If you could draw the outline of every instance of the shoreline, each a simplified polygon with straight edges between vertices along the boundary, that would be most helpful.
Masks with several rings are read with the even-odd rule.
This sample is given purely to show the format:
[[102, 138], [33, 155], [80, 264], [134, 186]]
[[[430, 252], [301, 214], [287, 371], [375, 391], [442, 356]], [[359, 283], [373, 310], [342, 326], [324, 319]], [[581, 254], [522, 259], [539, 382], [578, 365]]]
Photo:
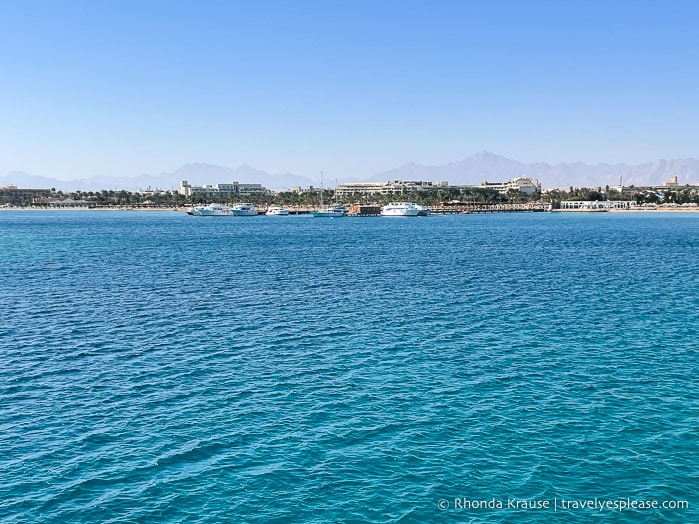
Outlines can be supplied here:
[[125, 211], [136, 211], [181, 212], [185, 212], [190, 208], [189, 207], [176, 208], [172, 207], [162, 208], [144, 208], [122, 207], [57, 207], [53, 208], [33, 207], [0, 207], [0, 211]]
[[[5, 211], [93, 211], [108, 211], [131, 212], [135, 211], [158, 212], [186, 212], [191, 206], [179, 207], [142, 207], [137, 208], [129, 206], [122, 207], [60, 207], [50, 208], [28, 207], [0, 207], [0, 212]], [[684, 213], [682, 212], [692, 213], [699, 212], [699, 206], [693, 207], [681, 207], [676, 207], [635, 208], [625, 209], [618, 209], [614, 208], [606, 209], [583, 210], [575, 209], [554, 209], [549, 212], [556, 213], [597, 213], [601, 212], [624, 213]]]
[[626, 210], [622, 209], [610, 209], [609, 212], [672, 212], [695, 212], [699, 211], [699, 207], [689, 207], [685, 208], [677, 207], [670, 207], [666, 208], [652, 208], [630, 209]]

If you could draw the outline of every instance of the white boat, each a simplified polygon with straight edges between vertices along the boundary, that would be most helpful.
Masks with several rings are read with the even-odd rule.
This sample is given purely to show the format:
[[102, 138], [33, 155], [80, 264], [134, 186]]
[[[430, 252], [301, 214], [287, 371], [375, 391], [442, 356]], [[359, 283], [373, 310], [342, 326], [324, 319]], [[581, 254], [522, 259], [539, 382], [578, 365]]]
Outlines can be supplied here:
[[290, 214], [289, 210], [279, 206], [269, 206], [266, 212], [266, 215], [277, 216], [286, 216]]
[[208, 205], [200, 205], [194, 206], [187, 211], [187, 214], [194, 216], [232, 216], [231, 210], [228, 206], [220, 204], [210, 204]]
[[318, 210], [313, 212], [313, 217], [343, 217], [347, 215], [348, 209], [344, 206], [340, 205], [324, 206]]
[[320, 204], [318, 210], [312, 212], [312, 217], [343, 217], [347, 215], [348, 209], [344, 206], [340, 205], [337, 199], [337, 190], [335, 196], [335, 204], [331, 205], [323, 206], [323, 186], [322, 171], [321, 173], [320, 200]]
[[429, 210], [426, 205], [418, 204], [414, 204], [415, 206], [418, 210], [418, 216], [428, 216], [429, 214]]
[[421, 210], [413, 202], [398, 202], [396, 203], [390, 203], [382, 207], [380, 212], [381, 216], [398, 217], [418, 216]]
[[251, 203], [243, 203], [234, 205], [231, 209], [233, 216], [255, 216], [258, 214], [255, 206]]

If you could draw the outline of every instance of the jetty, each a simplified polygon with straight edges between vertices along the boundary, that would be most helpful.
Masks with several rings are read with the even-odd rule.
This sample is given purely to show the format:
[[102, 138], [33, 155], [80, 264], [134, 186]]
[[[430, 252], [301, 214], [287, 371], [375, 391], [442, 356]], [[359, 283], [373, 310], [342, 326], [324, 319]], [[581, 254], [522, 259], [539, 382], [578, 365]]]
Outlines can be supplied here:
[[499, 204], [472, 203], [460, 202], [445, 202], [435, 206], [428, 206], [430, 213], [439, 214], [462, 214], [495, 213], [512, 213], [535, 212], [545, 212], [550, 210], [549, 205], [541, 203]]
[[[497, 204], [455, 202], [443, 202], [433, 206], [427, 206], [430, 214], [446, 215], [447, 214], [469, 214], [543, 212], [550, 211], [550, 206], [539, 202], [535, 203], [507, 204], [502, 203]], [[361, 217], [376, 217], [381, 216], [381, 206], [377, 204], [351, 204], [347, 206], [348, 208], [348, 216]], [[318, 208], [310, 206], [289, 206], [290, 215], [305, 215], [310, 214]], [[265, 213], [266, 209], [262, 208], [261, 214]]]
[[[435, 206], [428, 206], [428, 210], [432, 214], [444, 215], [449, 214], [522, 213], [529, 212], [543, 212], [551, 210], [549, 205], [540, 202], [534, 203], [508, 204], [501, 203], [497, 204], [454, 202], [442, 202]], [[369, 205], [363, 204], [352, 204], [348, 206], [348, 216], [365, 217], [375, 217], [380, 216], [381, 206], [374, 204]], [[309, 214], [314, 208], [305, 208], [299, 207], [290, 209], [291, 214]]]

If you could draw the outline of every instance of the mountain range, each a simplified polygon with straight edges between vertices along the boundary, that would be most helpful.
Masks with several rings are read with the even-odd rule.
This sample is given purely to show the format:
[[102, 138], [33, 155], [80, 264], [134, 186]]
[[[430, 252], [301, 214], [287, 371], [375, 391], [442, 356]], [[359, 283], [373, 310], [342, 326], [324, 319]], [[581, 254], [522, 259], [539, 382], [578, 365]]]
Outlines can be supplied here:
[[[357, 182], [382, 182], [396, 180], [446, 181], [451, 185], [473, 185], [482, 181], [499, 182], [520, 176], [530, 176], [538, 179], [544, 188], [592, 187], [617, 186], [621, 181], [623, 185], [648, 186], [659, 185], [668, 181], [671, 176], [677, 176], [680, 185], [699, 184], [699, 160], [692, 158], [658, 161], [634, 166], [626, 164], [603, 164], [591, 165], [580, 162], [549, 164], [543, 162], [528, 164], [488, 152], [481, 152], [460, 161], [439, 166], [424, 165], [411, 162], [396, 168], [364, 178], [355, 177], [338, 180], [338, 183]], [[294, 186], [318, 186], [320, 181], [290, 173], [272, 174], [244, 165], [234, 168], [203, 163], [186, 164], [173, 172], [165, 172], [155, 176], [144, 174], [133, 177], [114, 177], [96, 176], [84, 179], [60, 180], [14, 171], [0, 178], [0, 186], [14, 185], [23, 188], [53, 188], [65, 191], [82, 191], [119, 190], [136, 191], [148, 189], [177, 189], [183, 179], [192, 185], [238, 182], [243, 183], [258, 183], [272, 190], [287, 190]]]

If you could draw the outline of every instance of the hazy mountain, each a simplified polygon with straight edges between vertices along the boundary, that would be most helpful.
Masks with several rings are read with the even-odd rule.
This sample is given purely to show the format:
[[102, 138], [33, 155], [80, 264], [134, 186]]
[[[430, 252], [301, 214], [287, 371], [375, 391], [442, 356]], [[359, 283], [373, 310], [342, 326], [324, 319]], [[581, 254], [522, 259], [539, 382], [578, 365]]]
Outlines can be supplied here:
[[18, 171], [13, 171], [2, 177], [0, 177], [0, 187], [13, 185], [19, 188], [62, 189], [62, 187], [56, 184], [60, 181], [50, 178], [33, 175]]
[[6, 186], [13, 185], [21, 188], [54, 189], [70, 192], [77, 191], [125, 190], [133, 191], [150, 186], [154, 187], [156, 177], [145, 175], [137, 177], [109, 177], [97, 176], [84, 179], [62, 180], [32, 175], [16, 171], [0, 178], [0, 186]]
[[[367, 178], [353, 177], [352, 181], [376, 181], [381, 182], [397, 180], [430, 181], [434, 182], [447, 181], [450, 185], [477, 184], [482, 181], [498, 182], [525, 175], [539, 179], [544, 188], [592, 187], [617, 186], [621, 178], [624, 185], [648, 186], [662, 184], [677, 175], [680, 185], [699, 184], [699, 160], [688, 158], [669, 161], [665, 160], [634, 166], [623, 164], [607, 164], [589, 165], [581, 162], [551, 164], [543, 163], [527, 164], [488, 152], [482, 152], [460, 161], [439, 166], [422, 165], [411, 162], [396, 168]], [[144, 189], [178, 189], [182, 180], [197, 185], [237, 182], [244, 183], [258, 183], [269, 189], [284, 190], [296, 186], [318, 186], [318, 181], [289, 173], [271, 174], [243, 165], [235, 169], [227, 167], [203, 163], [187, 164], [172, 172], [164, 172], [155, 176], [144, 174], [134, 177], [95, 177], [65, 181], [18, 172], [12, 172], [0, 178], [0, 186], [14, 185], [26, 188], [54, 188], [65, 191], [78, 191], [121, 190], [136, 191]]]
[[192, 185], [199, 185], [221, 183], [229, 183], [235, 181], [242, 183], [258, 183], [267, 188], [277, 190], [289, 189], [293, 186], [309, 186], [316, 185], [311, 179], [288, 173], [277, 175], [271, 174], [258, 170], [246, 165], [233, 169], [226, 167], [202, 163], [194, 163], [185, 165], [172, 173], [164, 173], [157, 178], [171, 183], [178, 187], [181, 181], [185, 180]]
[[[551, 165], [544, 163], [529, 164], [526, 175], [539, 179], [544, 187], [553, 187], [566, 188], [570, 186], [577, 187], [603, 187], [607, 185], [614, 186], [619, 184], [620, 177], [623, 177], [624, 184], [629, 185], [628, 178], [633, 167], [622, 164], [610, 165], [605, 163], [593, 166], [579, 162], [570, 164], [562, 163]], [[660, 179], [657, 183], [661, 183]]]
[[671, 161], [662, 160], [652, 163], [642, 164], [633, 168], [628, 179], [624, 177], [624, 184], [627, 185], [633, 184], [638, 186], [643, 185], [652, 185], [657, 181], [664, 182], [668, 180], [670, 176], [677, 176], [680, 185], [688, 184], [693, 185], [699, 184], [699, 160], [692, 158], [669, 160]]
[[144, 174], [134, 177], [114, 177], [96, 176], [85, 179], [61, 180], [31, 175], [21, 172], [12, 172], [0, 178], [0, 186], [14, 185], [18, 187], [55, 189], [66, 191], [85, 191], [118, 190], [137, 191], [147, 189], [179, 189], [181, 181], [185, 180], [192, 185], [197, 185], [238, 182], [243, 183], [258, 183], [270, 189], [280, 190], [289, 189], [293, 186], [310, 186], [318, 184], [308, 178], [287, 173], [279, 175], [274, 175], [243, 165], [235, 169], [227, 167], [202, 163], [192, 163], [185, 165], [173, 172], [164, 172], [156, 176]]
[[451, 163], [441, 166], [427, 166], [416, 164], [412, 162], [392, 170], [372, 176], [369, 180], [374, 182], [396, 180], [429, 181], [435, 182], [446, 181], [451, 185], [465, 185], [478, 184], [481, 180], [496, 181], [508, 180], [521, 175], [527, 171], [528, 166], [520, 162], [487, 152], [482, 152], [467, 158], [459, 162]]
[[670, 161], [660, 160], [656, 162], [634, 166], [623, 164], [601, 164], [593, 166], [582, 163], [547, 165], [549, 164], [533, 164], [529, 166], [528, 174], [539, 179], [544, 187], [593, 187], [618, 186], [620, 182], [624, 185], [646, 186], [659, 185], [668, 181], [671, 176], [678, 176], [678, 181], [680, 185], [699, 183], [699, 160], [691, 158]]
[[439, 166], [426, 166], [412, 162], [391, 170], [372, 176], [369, 181], [411, 180], [418, 181], [448, 181], [450, 185], [466, 185], [477, 184], [484, 180], [492, 182], [506, 181], [517, 176], [529, 176], [539, 179], [544, 188], [592, 187], [617, 186], [622, 179], [623, 184], [640, 186], [659, 185], [668, 181], [671, 176], [678, 176], [679, 185], [699, 183], [699, 160], [691, 158], [670, 161], [660, 160], [658, 162], [633, 166], [625, 164], [606, 164], [590, 165], [580, 162], [568, 164], [560, 163], [552, 165], [545, 163], [527, 164], [487, 152], [482, 152], [458, 162]]

